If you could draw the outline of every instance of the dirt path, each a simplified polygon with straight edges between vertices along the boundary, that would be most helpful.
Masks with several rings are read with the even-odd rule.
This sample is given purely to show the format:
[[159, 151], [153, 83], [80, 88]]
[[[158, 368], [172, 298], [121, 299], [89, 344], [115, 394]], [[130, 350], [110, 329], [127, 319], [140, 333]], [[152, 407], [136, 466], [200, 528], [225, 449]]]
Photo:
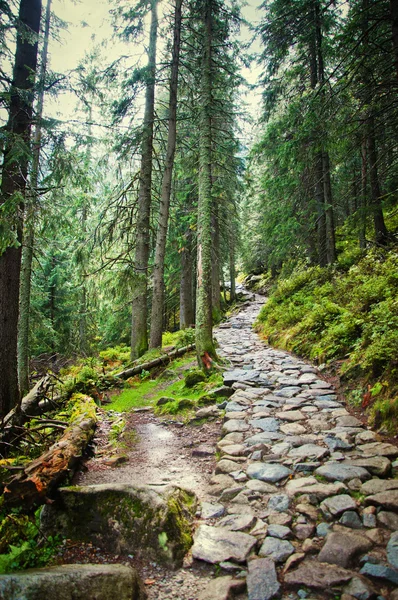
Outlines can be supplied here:
[[[324, 380], [314, 367], [286, 353], [267, 347], [251, 329], [264, 300], [257, 296], [239, 312], [215, 331], [220, 353], [232, 365], [223, 380], [235, 390], [219, 417], [198, 427], [170, 423], [147, 412], [133, 414], [129, 425], [137, 431], [138, 439], [125, 464], [116, 469], [107, 468], [95, 459], [89, 462], [87, 471], [79, 476], [78, 483], [152, 483], [160, 486], [171, 483], [194, 489], [201, 503], [192, 555], [187, 557], [183, 568], [176, 572], [167, 572], [155, 563], [135, 564], [146, 580], [149, 600], [227, 600], [232, 597], [253, 600], [270, 600], [275, 597], [293, 600], [300, 598], [322, 599], [332, 597], [348, 600], [398, 600], [398, 532], [398, 487], [396, 458], [398, 449], [382, 440], [348, 411], [330, 383]], [[116, 561], [121, 558], [101, 555], [97, 559]], [[94, 560], [92, 548], [86, 560]], [[215, 462], [216, 448], [221, 460]]]

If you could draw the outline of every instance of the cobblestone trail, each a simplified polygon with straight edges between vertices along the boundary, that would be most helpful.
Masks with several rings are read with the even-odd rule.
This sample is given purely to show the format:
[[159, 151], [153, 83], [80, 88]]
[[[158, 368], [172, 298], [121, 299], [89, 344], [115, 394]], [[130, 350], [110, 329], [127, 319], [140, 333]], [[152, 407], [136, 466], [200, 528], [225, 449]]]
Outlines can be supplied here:
[[[398, 506], [397, 447], [383, 441], [357, 418], [351, 415], [339, 400], [331, 384], [323, 380], [315, 368], [287, 353], [267, 347], [252, 330], [252, 325], [264, 301], [258, 296], [239, 313], [215, 331], [220, 355], [230, 361], [231, 369], [224, 374], [224, 383], [236, 390], [224, 404], [225, 415], [217, 448], [220, 458], [210, 482], [211, 501], [202, 501], [200, 525], [196, 531], [192, 554], [194, 559], [218, 565], [224, 576], [218, 577], [199, 595], [199, 600], [226, 600], [241, 592], [246, 579], [247, 591], [238, 597], [252, 600], [318, 598], [398, 600]], [[203, 409], [214, 417], [221, 410], [219, 406]]]

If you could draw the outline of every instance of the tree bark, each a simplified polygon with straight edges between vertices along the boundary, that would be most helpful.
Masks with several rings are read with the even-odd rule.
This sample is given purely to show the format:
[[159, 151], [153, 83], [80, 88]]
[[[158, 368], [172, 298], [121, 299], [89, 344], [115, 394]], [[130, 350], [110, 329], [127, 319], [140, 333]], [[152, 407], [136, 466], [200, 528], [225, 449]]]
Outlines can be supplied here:
[[390, 12], [391, 18], [392, 36], [392, 40], [394, 51], [394, 56], [395, 60], [394, 60], [397, 79], [398, 77], [398, 0], [390, 0]]
[[192, 244], [192, 233], [189, 229], [185, 237], [187, 238], [183, 248], [180, 253], [181, 261], [180, 299], [180, 329], [185, 329], [190, 327], [194, 324], [195, 318], [193, 301], [194, 297], [193, 288], [193, 267]]
[[153, 141], [156, 64], [156, 51], [158, 22], [157, 15], [157, 0], [152, 0], [151, 9], [151, 20], [148, 56], [148, 71], [146, 88], [144, 121], [141, 151], [141, 161], [140, 180], [138, 200], [138, 212], [134, 269], [135, 275], [133, 284], [132, 307], [131, 357], [132, 361], [146, 352], [148, 348], [147, 318], [148, 314], [147, 301], [148, 279], [148, 267], [150, 247], [150, 220], [151, 198]]
[[389, 235], [385, 224], [381, 201], [381, 192], [378, 171], [377, 149], [376, 147], [374, 118], [372, 114], [369, 114], [367, 121], [367, 146], [369, 165], [369, 173], [371, 197], [371, 208], [374, 226], [376, 244], [385, 245], [388, 243]]
[[214, 319], [218, 320], [221, 315], [221, 299], [220, 276], [220, 237], [219, 218], [217, 202], [214, 202], [212, 212], [212, 310]]
[[145, 363], [141, 363], [135, 366], [118, 373], [114, 376], [123, 379], [127, 379], [135, 375], [139, 374], [144, 370], [149, 370], [155, 367], [167, 364], [175, 358], [184, 354], [194, 349], [196, 345], [192, 344], [187, 346], [173, 350], [170, 352], [164, 354], [157, 358], [152, 360]]
[[236, 285], [235, 281], [236, 277], [235, 264], [235, 247], [234, 232], [230, 230], [229, 235], [229, 261], [230, 283], [230, 302], [235, 301], [236, 297]]
[[153, 288], [150, 335], [150, 348], [162, 347], [162, 322], [164, 298], [164, 273], [166, 246], [173, 167], [176, 144], [176, 124], [178, 77], [180, 48], [181, 26], [182, 17], [181, 13], [182, 5], [182, 0], [176, 0], [174, 22], [174, 39], [173, 44], [169, 104], [169, 124], [165, 166], [162, 182], [159, 221], [156, 242], [153, 276]]
[[[11, 247], [10, 242], [0, 258], [0, 407], [0, 416], [5, 416], [14, 405], [20, 402], [17, 361], [17, 348], [19, 304], [19, 294], [21, 259], [21, 248], [23, 224], [23, 209], [28, 169], [28, 151], [30, 143], [34, 83], [33, 76], [37, 67], [38, 40], [41, 12], [41, 0], [20, 0], [19, 19], [22, 29], [18, 32], [9, 111], [9, 116], [6, 130], [8, 137], [4, 153], [0, 204], [8, 204], [8, 211], [14, 221], [12, 228], [16, 241]], [[24, 150], [20, 156], [14, 155], [20, 145], [24, 146]], [[9, 223], [4, 225], [9, 228]]]
[[212, 18], [211, 1], [209, 0], [205, 3], [204, 25], [203, 32], [204, 38], [200, 101], [199, 173], [198, 223], [197, 260], [196, 326], [196, 346], [198, 363], [201, 368], [209, 369], [211, 363], [211, 359], [216, 357], [213, 340], [212, 323], [212, 270], [211, 266], [212, 250], [211, 227], [212, 193], [211, 167], [212, 157], [212, 124], [211, 120], [212, 108]]
[[333, 264], [337, 259], [334, 218], [333, 201], [330, 171], [330, 161], [329, 154], [326, 150], [322, 155], [323, 175], [324, 198], [325, 204], [326, 226], [327, 258], [328, 264]]
[[26, 200], [25, 213], [25, 221], [23, 238], [19, 306], [18, 347], [18, 362], [19, 384], [22, 397], [29, 389], [29, 333], [30, 313], [31, 279], [35, 235], [34, 220], [38, 195], [38, 185], [42, 130], [42, 124], [45, 78], [47, 67], [49, 36], [51, 17], [51, 0], [47, 0], [44, 37], [41, 59], [36, 118], [36, 124], [33, 142], [33, 154], [28, 196]]

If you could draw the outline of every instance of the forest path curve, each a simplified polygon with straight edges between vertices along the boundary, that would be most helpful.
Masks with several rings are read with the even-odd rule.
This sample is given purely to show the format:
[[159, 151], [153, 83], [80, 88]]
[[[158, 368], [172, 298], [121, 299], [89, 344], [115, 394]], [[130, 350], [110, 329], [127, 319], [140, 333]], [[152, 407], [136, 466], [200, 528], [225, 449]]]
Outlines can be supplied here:
[[[84, 475], [78, 483], [119, 482], [123, 481], [158, 484], [191, 482], [202, 504], [191, 557], [178, 572], [171, 573], [152, 563], [143, 566], [143, 576], [149, 578], [148, 593], [150, 600], [226, 600], [231, 597], [267, 600], [276, 597], [292, 600], [307, 597], [311, 589], [311, 600], [346, 594], [347, 600], [378, 597], [387, 600], [398, 600], [394, 590], [398, 582], [398, 480], [391, 477], [396, 473], [397, 447], [384, 441], [349, 412], [337, 396], [331, 383], [323, 380], [316, 368], [285, 352], [268, 347], [253, 331], [252, 325], [265, 299], [257, 296], [215, 331], [220, 355], [229, 360], [232, 368], [224, 374], [224, 381], [236, 391], [227, 401], [224, 421], [207, 422], [201, 428], [166, 426], [147, 412], [138, 417], [138, 430], [150, 435], [141, 439], [141, 461], [134, 460], [134, 450], [127, 464], [116, 470]], [[221, 458], [215, 466], [215, 475], [211, 476], [214, 460], [209, 456], [193, 457], [200, 443], [216, 445]], [[246, 580], [248, 593], [238, 584]], [[154, 449], [157, 438], [163, 447]]]

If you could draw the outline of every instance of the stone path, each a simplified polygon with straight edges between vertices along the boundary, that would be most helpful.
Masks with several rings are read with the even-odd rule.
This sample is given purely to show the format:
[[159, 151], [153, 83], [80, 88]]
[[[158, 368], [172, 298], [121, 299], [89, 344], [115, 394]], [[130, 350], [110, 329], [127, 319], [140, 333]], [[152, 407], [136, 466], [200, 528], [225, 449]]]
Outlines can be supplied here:
[[[245, 579], [247, 584], [246, 598], [250, 600], [267, 600], [273, 598], [324, 598], [398, 600], [398, 492], [397, 465], [398, 447], [383, 441], [347, 411], [330, 383], [323, 380], [315, 368], [287, 353], [267, 347], [251, 329], [262, 303], [260, 296], [216, 331], [220, 355], [230, 361], [231, 369], [224, 374], [224, 382], [235, 391], [224, 404], [225, 416], [222, 428], [222, 437], [218, 443], [219, 460], [210, 484], [211, 501], [204, 501], [192, 551], [193, 559], [219, 565], [222, 576], [215, 579], [201, 594], [198, 600], [225, 600], [242, 591]], [[213, 408], [213, 416], [218, 414], [219, 406]]]

